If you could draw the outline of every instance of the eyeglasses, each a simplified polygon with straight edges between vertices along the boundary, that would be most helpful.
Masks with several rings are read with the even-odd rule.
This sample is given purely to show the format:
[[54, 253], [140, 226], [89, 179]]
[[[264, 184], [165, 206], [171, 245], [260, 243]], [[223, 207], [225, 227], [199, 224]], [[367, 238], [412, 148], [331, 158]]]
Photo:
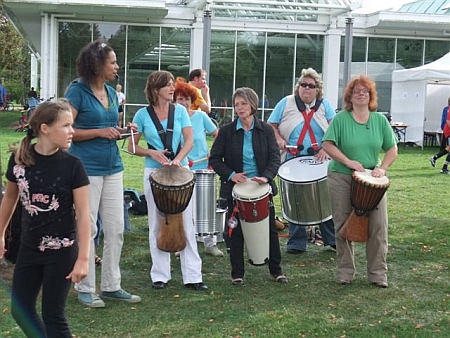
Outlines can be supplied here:
[[299, 85], [303, 88], [315, 89], [318, 87], [314, 84], [302, 83]]
[[354, 94], [368, 94], [369, 92], [369, 90], [367, 89], [355, 89], [351, 92]]
[[241, 107], [245, 107], [249, 105], [249, 103], [247, 102], [238, 102], [234, 104], [234, 107], [237, 108], [243, 106]]

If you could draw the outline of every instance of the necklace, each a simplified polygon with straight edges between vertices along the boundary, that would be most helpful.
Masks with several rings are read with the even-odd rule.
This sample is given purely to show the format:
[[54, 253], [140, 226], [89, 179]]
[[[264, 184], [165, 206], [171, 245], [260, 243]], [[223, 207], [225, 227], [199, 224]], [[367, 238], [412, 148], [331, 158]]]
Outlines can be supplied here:
[[95, 96], [101, 101], [105, 100], [106, 98], [106, 92], [103, 86], [100, 91], [94, 90], [91, 86], [91, 89]]

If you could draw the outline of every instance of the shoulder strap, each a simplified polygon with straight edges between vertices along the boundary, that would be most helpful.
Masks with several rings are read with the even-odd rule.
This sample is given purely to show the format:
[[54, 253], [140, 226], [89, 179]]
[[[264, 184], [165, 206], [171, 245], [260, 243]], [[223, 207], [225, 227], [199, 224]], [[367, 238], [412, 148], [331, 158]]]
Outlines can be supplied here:
[[[168, 121], [167, 125], [167, 129], [165, 132], [152, 106], [151, 105], [147, 106], [147, 110], [157, 130], [165, 149], [172, 153], [172, 155], [167, 156], [172, 159], [176, 156], [173, 154], [172, 145], [173, 132], [174, 124], [174, 118], [175, 106], [173, 103], [169, 103]], [[147, 143], [149, 149], [156, 149], [148, 143]], [[177, 151], [178, 154], [180, 146], [179, 144]]]
[[[294, 95], [296, 105], [299, 111], [304, 111], [306, 110], [306, 106], [305, 105], [300, 99], [298, 95]], [[311, 107], [311, 110], [317, 111], [321, 104], [323, 100], [317, 100], [317, 98], [314, 107]]]
[[[164, 145], [166, 145], [166, 134], [154, 110], [152, 106], [150, 105], [146, 108], [158, 132], [159, 137], [160, 137], [163, 144]], [[147, 144], [149, 149], [156, 149], [148, 143]]]

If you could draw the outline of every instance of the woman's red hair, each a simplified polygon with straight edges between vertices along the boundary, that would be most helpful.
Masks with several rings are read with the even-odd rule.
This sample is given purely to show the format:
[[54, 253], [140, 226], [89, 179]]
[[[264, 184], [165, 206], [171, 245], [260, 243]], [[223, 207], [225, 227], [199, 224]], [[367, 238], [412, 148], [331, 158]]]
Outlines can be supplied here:
[[196, 89], [191, 85], [192, 84], [187, 83], [185, 79], [181, 77], [176, 78], [174, 95], [173, 98], [175, 102], [178, 96], [186, 97], [190, 97], [191, 98], [191, 102], [195, 102], [197, 100], [198, 96]]
[[368, 105], [369, 111], [376, 111], [378, 107], [377, 99], [378, 100], [376, 88], [376, 83], [372, 79], [365, 75], [357, 75], [352, 78], [346, 87], [344, 93], [344, 103], [345, 101], [344, 109], [348, 111], [353, 111], [353, 106], [351, 100], [355, 86], [358, 84], [368, 89], [369, 91], [370, 99]]

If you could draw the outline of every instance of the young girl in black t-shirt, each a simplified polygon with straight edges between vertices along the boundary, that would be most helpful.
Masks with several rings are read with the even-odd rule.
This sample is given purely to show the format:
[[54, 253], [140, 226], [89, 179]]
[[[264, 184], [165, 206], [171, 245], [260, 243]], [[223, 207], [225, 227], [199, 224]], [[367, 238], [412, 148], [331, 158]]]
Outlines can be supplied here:
[[[7, 181], [5, 194], [0, 207], [0, 259], [5, 255], [5, 231], [18, 200], [22, 203], [22, 228], [21, 243], [13, 275], [11, 311], [12, 315], [27, 337], [72, 337], [64, 312], [65, 304], [71, 283], [78, 283], [88, 274], [88, 266], [90, 231], [88, 187], [89, 181], [80, 159], [64, 151], [70, 146], [74, 131], [72, 127], [73, 120], [69, 104], [65, 99], [41, 103], [33, 113], [29, 122], [30, 129], [10, 158], [6, 174]], [[36, 298], [42, 286], [42, 320], [36, 312]], [[37, 136], [36, 144], [30, 141]]]

